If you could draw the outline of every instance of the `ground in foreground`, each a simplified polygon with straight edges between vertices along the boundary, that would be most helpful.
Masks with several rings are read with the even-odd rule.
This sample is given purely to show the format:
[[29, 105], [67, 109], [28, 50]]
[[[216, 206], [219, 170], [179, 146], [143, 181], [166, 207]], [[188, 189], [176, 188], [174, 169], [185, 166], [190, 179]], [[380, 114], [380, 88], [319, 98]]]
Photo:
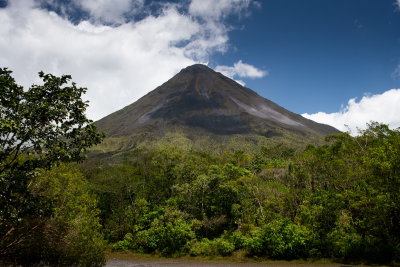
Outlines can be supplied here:
[[367, 265], [348, 265], [337, 263], [333, 263], [326, 260], [310, 261], [297, 260], [295, 261], [278, 261], [260, 260], [245, 258], [243, 258], [239, 255], [234, 255], [230, 257], [188, 257], [188, 256], [177, 258], [164, 258], [151, 255], [139, 254], [128, 252], [115, 252], [111, 253], [108, 253], [107, 258], [108, 258], [106, 267], [159, 267], [163, 266], [174, 267], [183, 267], [187, 266], [196, 267], [220, 267], [224, 266], [241, 267], [294, 267], [298, 266], [305, 267], [351, 267], [355, 266], [370, 267]]

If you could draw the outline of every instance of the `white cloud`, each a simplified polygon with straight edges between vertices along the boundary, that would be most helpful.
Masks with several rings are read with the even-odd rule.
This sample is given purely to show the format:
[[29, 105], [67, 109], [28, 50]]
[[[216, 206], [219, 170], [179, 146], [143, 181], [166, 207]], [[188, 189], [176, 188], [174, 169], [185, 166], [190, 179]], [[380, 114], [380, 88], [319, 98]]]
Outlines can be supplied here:
[[188, 10], [191, 15], [202, 17], [207, 20], [218, 20], [223, 18], [231, 14], [239, 14], [244, 11], [246, 11], [250, 4], [251, 0], [217, 0], [219, 1], [211, 0], [192, 0]]
[[144, 4], [144, 0], [74, 0], [74, 3], [79, 6], [90, 14], [94, 21], [98, 21], [107, 23], [118, 24], [126, 22], [124, 15], [131, 13], [135, 14], [143, 8]]
[[314, 114], [302, 114], [302, 116], [320, 123], [324, 123], [333, 126], [342, 131], [348, 131], [346, 124], [351, 131], [352, 134], [358, 134], [357, 128], [362, 129], [366, 129], [366, 124], [372, 121], [387, 124], [392, 128], [396, 128], [400, 127], [400, 89], [391, 89], [381, 94], [371, 95], [365, 95], [358, 103], [355, 98], [349, 100], [347, 106], [338, 112], [330, 113], [319, 112]]
[[241, 85], [244, 86], [246, 85], [244, 81], [242, 80], [236, 80], [238, 79], [234, 80]]
[[[236, 77], [245, 78], [261, 78], [267, 75], [269, 73], [266, 71], [264, 71], [257, 68], [249, 64], [243, 63], [240, 59], [238, 62], [234, 63], [233, 67], [229, 66], [219, 65], [214, 69], [219, 72], [220, 72], [226, 76], [232, 78], [232, 79]], [[242, 84], [243, 83], [244, 85], [244, 82], [239, 80], [238, 82]]]
[[400, 65], [398, 65], [394, 71], [392, 73], [392, 78], [395, 79], [400, 78]]
[[[88, 115], [93, 119], [98, 119], [133, 102], [171, 77], [184, 67], [199, 62], [208, 62], [210, 55], [216, 51], [225, 52], [229, 43], [228, 30], [222, 22], [209, 22], [180, 12], [177, 6], [167, 5], [156, 15], [150, 15], [139, 21], [123, 23], [117, 26], [105, 26], [93, 21], [83, 21], [76, 25], [55, 13], [39, 8], [38, 0], [9, 1], [9, 7], [0, 9], [0, 66], [9, 68], [14, 71], [13, 75], [19, 83], [27, 87], [38, 81], [37, 72], [41, 70], [58, 75], [70, 74], [78, 86], [88, 87], [86, 98], [91, 100]], [[85, 0], [93, 15], [103, 19], [107, 16], [115, 22], [118, 16], [123, 17], [121, 6], [131, 1], [120, 0], [117, 9], [107, 15], [104, 6], [98, 10], [90, 6], [91, 0]]]

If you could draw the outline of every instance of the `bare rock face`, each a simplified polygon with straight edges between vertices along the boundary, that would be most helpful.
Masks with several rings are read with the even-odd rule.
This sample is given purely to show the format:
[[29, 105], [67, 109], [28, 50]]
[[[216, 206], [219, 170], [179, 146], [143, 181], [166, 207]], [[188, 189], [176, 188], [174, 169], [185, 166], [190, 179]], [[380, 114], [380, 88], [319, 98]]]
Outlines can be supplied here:
[[187, 134], [190, 139], [196, 139], [199, 135], [218, 136], [243, 135], [249, 134], [272, 138], [278, 136], [282, 136], [287, 132], [300, 138], [307, 138], [307, 136], [321, 136], [340, 132], [331, 126], [317, 123], [289, 111], [267, 99], [260, 96], [255, 92], [216, 72], [204, 65], [196, 64], [182, 70], [168, 81], [132, 104], [96, 122], [98, 128], [106, 133], [110, 137], [116, 137], [131, 136], [139, 132], [150, 132], [161, 137], [173, 129], [179, 129]]

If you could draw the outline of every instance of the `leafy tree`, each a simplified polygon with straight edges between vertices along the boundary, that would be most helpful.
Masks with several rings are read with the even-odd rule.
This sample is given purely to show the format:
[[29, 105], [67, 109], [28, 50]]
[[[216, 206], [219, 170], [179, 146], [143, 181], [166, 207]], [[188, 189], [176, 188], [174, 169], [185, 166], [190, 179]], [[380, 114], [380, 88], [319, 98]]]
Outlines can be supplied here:
[[359, 136], [353, 137], [346, 133], [328, 137], [331, 144], [320, 147], [309, 147], [305, 152], [298, 156], [293, 166], [289, 185], [298, 200], [298, 211], [296, 219], [311, 229], [318, 235], [316, 247], [322, 254], [331, 257], [337, 257], [348, 260], [369, 260], [375, 262], [388, 263], [392, 260], [399, 258], [400, 231], [398, 222], [400, 210], [399, 200], [400, 180], [399, 170], [400, 164], [400, 130], [390, 130], [388, 126], [376, 123], [371, 123], [368, 129], [360, 132]]
[[61, 162], [68, 162], [79, 161], [83, 159], [82, 153], [89, 147], [101, 141], [102, 135], [97, 132], [93, 122], [86, 117], [85, 113], [88, 103], [80, 98], [86, 92], [86, 88], [77, 87], [75, 83], [70, 83], [71, 76], [65, 75], [59, 77], [40, 72], [39, 77], [43, 80], [43, 85], [33, 85], [26, 91], [14, 81], [11, 75], [11, 71], [6, 68], [0, 68], [0, 204], [1, 208], [0, 213], [0, 255], [6, 255], [16, 245], [27, 239], [33, 229], [39, 225], [31, 226], [16, 237], [13, 233], [22, 232], [17, 228], [23, 226], [24, 218], [47, 216], [52, 210], [47, 208], [41, 197], [32, 195], [27, 188], [36, 175], [38, 169], [49, 169]]
[[[152, 252], [157, 251], [164, 255], [179, 255], [186, 249], [186, 245], [196, 236], [192, 228], [193, 226], [193, 222], [185, 220], [186, 214], [167, 206], [166, 208], [159, 210], [157, 216], [147, 223], [147, 227], [136, 227], [133, 230], [134, 233], [127, 233], [123, 240], [117, 242], [114, 247], [116, 249], [135, 249], [141, 252]], [[143, 216], [145, 217], [149, 217], [150, 213], [157, 214], [153, 212], [149, 212]]]
[[266, 224], [258, 234], [251, 239], [247, 240], [246, 242], [252, 254], [263, 254], [275, 259], [293, 259], [306, 256], [308, 251], [308, 245], [311, 239], [311, 232], [303, 226], [299, 226], [288, 220], [277, 220]]
[[[52, 213], [51, 217], [43, 220], [43, 227], [34, 240], [34, 252], [39, 249], [52, 264], [71, 265], [76, 264], [84, 266], [98, 266], [104, 264], [104, 255], [105, 243], [101, 235], [100, 230], [101, 226], [99, 222], [97, 200], [94, 194], [90, 192], [89, 184], [81, 172], [72, 164], [64, 164], [49, 171], [42, 171], [33, 181], [30, 190], [34, 195], [39, 195], [52, 203], [51, 207]], [[33, 248], [19, 247], [18, 253], [22, 254], [22, 258], [33, 258], [28, 254]]]

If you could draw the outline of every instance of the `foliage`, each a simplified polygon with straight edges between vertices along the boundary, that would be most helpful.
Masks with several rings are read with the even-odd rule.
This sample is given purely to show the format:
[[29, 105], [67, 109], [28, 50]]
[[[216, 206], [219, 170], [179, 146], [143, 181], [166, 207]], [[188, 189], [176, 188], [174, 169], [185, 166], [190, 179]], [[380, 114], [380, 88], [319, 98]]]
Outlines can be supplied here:
[[135, 249], [136, 247], [134, 240], [133, 235], [132, 233], [128, 233], [124, 236], [123, 240], [118, 241], [114, 244], [113, 249], [116, 250], [124, 250]]
[[271, 258], [280, 259], [294, 259], [304, 257], [307, 255], [308, 244], [313, 234], [306, 228], [302, 226], [299, 226], [287, 220], [281, 220], [279, 221], [274, 221], [264, 226], [261, 233], [261, 238], [263, 242], [266, 254]]
[[[51, 229], [50, 234], [46, 232], [42, 233], [47, 242], [42, 249], [46, 249], [53, 252], [54, 256], [58, 257], [57, 262], [65, 264], [77, 263], [81, 265], [101, 265], [104, 261], [104, 257], [103, 252], [105, 248], [105, 243], [100, 233], [101, 226], [98, 217], [99, 211], [97, 207], [97, 201], [95, 197], [89, 190], [89, 186], [83, 175], [72, 165], [63, 165], [52, 170], [41, 173], [35, 180], [32, 186], [31, 190], [35, 195], [39, 195], [51, 201], [53, 211], [52, 216], [49, 220], [45, 222], [45, 228]], [[43, 245], [37, 242], [36, 246]]]
[[187, 247], [186, 245], [196, 236], [192, 228], [192, 223], [187, 221], [182, 218], [182, 213], [171, 210], [166, 210], [162, 211], [160, 215], [151, 221], [146, 229], [141, 229], [141, 227], [137, 227], [135, 233], [128, 233], [125, 235], [123, 240], [119, 241], [114, 245], [114, 249], [120, 250], [135, 249], [142, 252], [152, 252], [157, 251], [164, 255], [178, 255], [184, 252]]
[[194, 242], [191, 246], [190, 251], [190, 255], [195, 256], [217, 256], [219, 255], [224, 256], [228, 256], [232, 254], [232, 253], [235, 249], [235, 245], [233, 244], [228, 240], [221, 238], [217, 238], [213, 240], [210, 240], [206, 238], [205, 238], [200, 241]]
[[400, 188], [398, 168], [399, 168], [400, 136], [399, 130], [390, 130], [388, 126], [372, 123], [367, 130], [361, 132], [359, 136], [352, 137], [346, 133], [330, 137], [331, 145], [320, 147], [310, 147], [301, 155], [293, 168], [292, 179], [292, 187], [301, 188], [303, 192], [308, 192], [309, 196], [298, 200], [301, 204], [298, 211], [298, 219], [318, 235], [318, 249], [322, 254], [347, 259], [359, 260], [363, 259], [375, 262], [388, 263], [392, 259], [398, 258], [399, 226], [395, 223], [399, 218], [398, 214], [400, 206], [397, 192]]
[[185, 249], [185, 245], [192, 239], [194, 238], [194, 233], [192, 229], [191, 230], [191, 225], [180, 218], [177, 218], [170, 222], [162, 221], [158, 219], [153, 221], [150, 228], [146, 230], [137, 233], [138, 245], [139, 248], [145, 251], [153, 251], [157, 250], [161, 252], [161, 254], [168, 255], [177, 254], [181, 253]]
[[309, 146], [300, 153], [285, 145], [280, 145], [260, 148], [258, 152], [243, 151], [225, 152], [218, 156], [210, 153], [181, 150], [138, 150], [114, 157], [111, 162], [100, 161], [85, 165], [85, 172], [100, 200], [101, 214], [107, 240], [116, 244], [115, 248], [172, 255], [184, 254], [210, 256], [226, 256], [237, 250], [244, 250], [248, 255], [276, 259], [319, 258], [329, 258], [344, 262], [392, 263], [400, 260], [400, 216], [400, 172], [400, 130], [390, 130], [386, 125], [372, 123], [367, 130], [354, 137], [346, 133], [330, 136], [324, 146]]
[[[34, 183], [33, 179], [43, 170], [48, 170], [62, 162], [68, 162], [81, 161], [87, 148], [100, 142], [102, 135], [98, 133], [92, 121], [86, 118], [85, 111], [88, 104], [80, 98], [86, 92], [86, 88], [77, 87], [75, 83], [69, 83], [71, 77], [67, 75], [58, 77], [40, 72], [39, 77], [43, 80], [43, 85], [33, 85], [25, 92], [22, 87], [16, 84], [8, 68], [0, 68], [0, 207], [0, 257], [16, 257], [16, 252], [20, 246], [34, 246], [32, 238], [40, 233], [53, 211], [53, 200], [40, 195], [33, 194], [28, 188]], [[46, 256], [36, 252], [37, 260], [45, 260]]]

